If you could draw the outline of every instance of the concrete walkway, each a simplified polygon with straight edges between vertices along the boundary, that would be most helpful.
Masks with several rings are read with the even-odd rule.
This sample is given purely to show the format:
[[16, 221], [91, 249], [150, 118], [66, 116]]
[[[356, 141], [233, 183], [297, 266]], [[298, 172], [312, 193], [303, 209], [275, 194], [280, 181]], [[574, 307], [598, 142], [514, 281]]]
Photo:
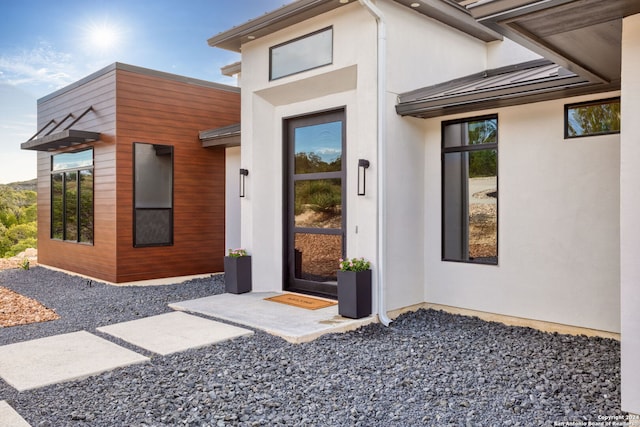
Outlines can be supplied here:
[[136, 346], [161, 355], [166, 355], [177, 352], [184, 351], [188, 349], [202, 347], [242, 336], [253, 335], [253, 331], [187, 314], [180, 312], [173, 312], [160, 315], [122, 323], [97, 328], [98, 331], [117, 337]]
[[[0, 346], [0, 376], [5, 382], [20, 392], [53, 384], [77, 380], [121, 367], [149, 361], [149, 358], [86, 331], [80, 331]], [[255, 333], [250, 330], [179, 312], [174, 312], [161, 315], [100, 327], [98, 331], [121, 339], [143, 349], [162, 355], [200, 347]], [[1, 401], [0, 406], [0, 426], [29, 426], [7, 402]]]
[[6, 401], [0, 401], [0, 425], [4, 427], [31, 427]]
[[7, 345], [0, 347], [0, 378], [19, 391], [37, 388], [52, 384], [86, 378], [109, 370], [133, 364], [147, 362], [148, 358], [85, 331], [58, 335]]
[[377, 321], [377, 317], [371, 316], [361, 319], [349, 319], [338, 315], [338, 305], [315, 310], [296, 307], [264, 299], [281, 293], [269, 293], [251, 292], [239, 295], [226, 293], [192, 300], [169, 304], [172, 309], [195, 313], [228, 321], [253, 328], [262, 330], [270, 334], [278, 336], [292, 343], [299, 343], [311, 341], [324, 334], [352, 330]]
[[[316, 310], [305, 309], [265, 300], [280, 293], [248, 293], [243, 295], [224, 294], [170, 304], [171, 308], [178, 311], [97, 328], [98, 332], [115, 337], [147, 351], [161, 355], [165, 355], [254, 334], [251, 330], [188, 314], [185, 311], [220, 319], [262, 330], [295, 343], [310, 341], [324, 334], [351, 330], [376, 321], [374, 316], [356, 320], [344, 318], [338, 315], [337, 305]], [[0, 378], [19, 391], [34, 389], [48, 385], [81, 379], [117, 368], [150, 361], [147, 357], [86, 331], [79, 331], [39, 339], [0, 346]], [[0, 426], [22, 427], [29, 426], [7, 402], [0, 401]]]

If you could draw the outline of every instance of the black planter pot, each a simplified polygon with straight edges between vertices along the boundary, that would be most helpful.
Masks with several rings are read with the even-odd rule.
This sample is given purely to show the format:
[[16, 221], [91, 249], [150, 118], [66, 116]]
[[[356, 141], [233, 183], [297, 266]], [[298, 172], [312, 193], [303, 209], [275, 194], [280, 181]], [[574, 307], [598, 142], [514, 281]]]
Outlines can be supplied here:
[[357, 319], [371, 315], [372, 297], [372, 274], [371, 269], [359, 272], [347, 271], [337, 271], [338, 281], [338, 308], [340, 316]]
[[225, 292], [229, 293], [238, 294], [250, 292], [252, 287], [251, 262], [251, 256], [231, 257], [225, 256], [224, 260], [225, 282]]

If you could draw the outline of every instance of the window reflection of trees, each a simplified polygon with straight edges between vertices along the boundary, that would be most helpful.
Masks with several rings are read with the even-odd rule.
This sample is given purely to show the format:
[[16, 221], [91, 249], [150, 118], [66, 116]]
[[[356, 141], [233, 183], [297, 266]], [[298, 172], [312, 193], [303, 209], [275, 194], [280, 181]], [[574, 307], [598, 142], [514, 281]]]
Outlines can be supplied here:
[[620, 132], [620, 102], [618, 98], [617, 100], [601, 101], [589, 104], [577, 105], [568, 105], [566, 108], [566, 137], [572, 137], [585, 136]]
[[[80, 152], [64, 153], [53, 156], [51, 182], [51, 238], [56, 239], [76, 242], [93, 243], [94, 233], [94, 198], [93, 175], [93, 151], [89, 149]], [[67, 168], [72, 170], [62, 170]]]

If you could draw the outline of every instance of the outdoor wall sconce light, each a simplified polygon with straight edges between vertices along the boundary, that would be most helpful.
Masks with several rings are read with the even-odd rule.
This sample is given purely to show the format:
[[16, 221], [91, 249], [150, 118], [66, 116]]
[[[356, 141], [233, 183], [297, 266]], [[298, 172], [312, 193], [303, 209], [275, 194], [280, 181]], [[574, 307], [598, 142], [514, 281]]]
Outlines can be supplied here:
[[358, 196], [364, 196], [366, 192], [366, 170], [370, 165], [370, 161], [363, 159], [358, 159], [358, 175], [357, 192]]
[[239, 197], [243, 198], [244, 196], [245, 198], [245, 178], [249, 173], [247, 169], [240, 168], [242, 169], [239, 170], [240, 175], [239, 190]]

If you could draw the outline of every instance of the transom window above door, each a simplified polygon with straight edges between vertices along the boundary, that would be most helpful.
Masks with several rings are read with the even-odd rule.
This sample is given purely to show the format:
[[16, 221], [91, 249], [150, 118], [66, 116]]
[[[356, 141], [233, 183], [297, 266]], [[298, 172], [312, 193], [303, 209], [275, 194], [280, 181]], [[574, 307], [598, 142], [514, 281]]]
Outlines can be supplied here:
[[270, 48], [270, 80], [274, 80], [333, 63], [333, 28], [329, 27]]

